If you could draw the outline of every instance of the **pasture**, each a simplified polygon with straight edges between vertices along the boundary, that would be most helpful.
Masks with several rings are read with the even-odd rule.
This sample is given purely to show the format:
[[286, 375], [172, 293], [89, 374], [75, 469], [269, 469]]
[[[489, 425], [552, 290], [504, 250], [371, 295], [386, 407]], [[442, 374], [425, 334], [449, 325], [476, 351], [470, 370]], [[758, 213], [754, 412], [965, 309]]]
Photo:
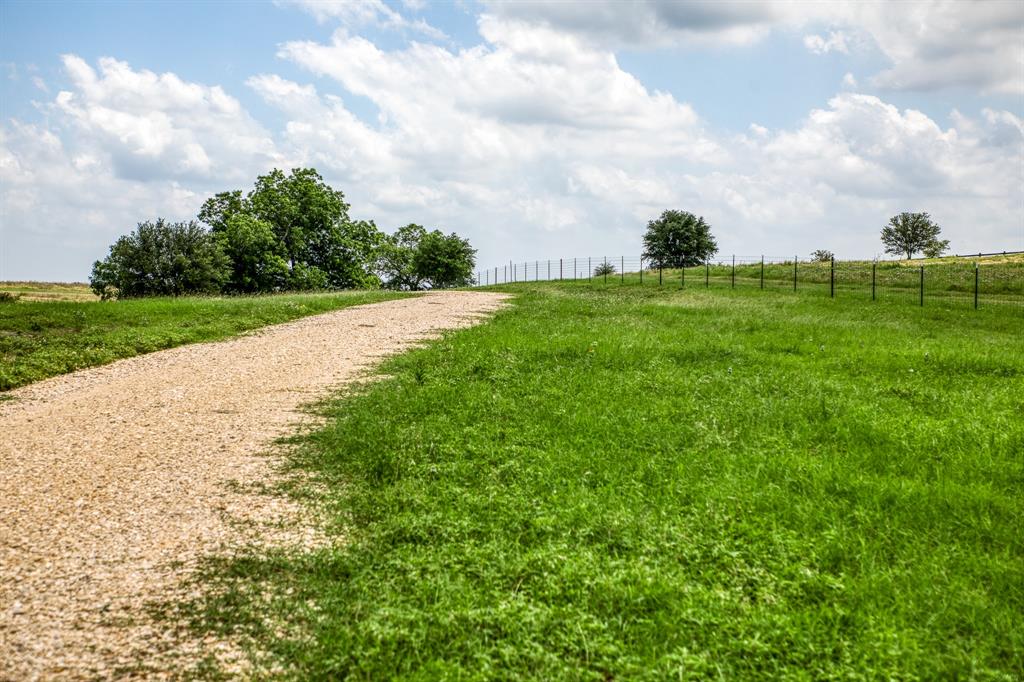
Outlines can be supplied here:
[[166, 605], [163, 617], [184, 620], [196, 633], [241, 636], [258, 665], [295, 679], [1020, 679], [1024, 664], [1024, 318], [1016, 307], [910, 306], [901, 301], [855, 302], [743, 289], [690, 289], [541, 283], [510, 286], [518, 299], [487, 325], [461, 331], [385, 363], [381, 379], [320, 406], [326, 426], [296, 439], [288, 460], [311, 484], [290, 490], [326, 515], [327, 546], [302, 552], [263, 551], [211, 561], [198, 581], [205, 595], [186, 606]]

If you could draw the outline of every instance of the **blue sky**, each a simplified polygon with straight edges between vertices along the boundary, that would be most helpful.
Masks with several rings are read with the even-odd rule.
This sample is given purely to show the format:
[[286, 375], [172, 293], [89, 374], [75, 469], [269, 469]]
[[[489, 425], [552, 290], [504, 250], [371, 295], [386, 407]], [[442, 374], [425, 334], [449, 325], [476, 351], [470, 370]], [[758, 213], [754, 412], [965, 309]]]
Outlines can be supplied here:
[[353, 216], [373, 219], [386, 231], [411, 221], [467, 235], [478, 248], [481, 267], [514, 260], [638, 252], [645, 221], [670, 207], [701, 213], [711, 222], [724, 253], [781, 255], [828, 248], [850, 258], [880, 255], [877, 233], [889, 216], [903, 210], [928, 210], [944, 227], [955, 251], [1024, 249], [1024, 11], [1019, 3], [932, 4], [928, 3], [592, 3], [286, 2], [4, 2], [0, 2], [0, 279], [83, 280], [114, 239], [147, 218], [191, 219], [204, 198], [222, 189], [245, 188], [273, 166], [313, 165], [350, 199]]

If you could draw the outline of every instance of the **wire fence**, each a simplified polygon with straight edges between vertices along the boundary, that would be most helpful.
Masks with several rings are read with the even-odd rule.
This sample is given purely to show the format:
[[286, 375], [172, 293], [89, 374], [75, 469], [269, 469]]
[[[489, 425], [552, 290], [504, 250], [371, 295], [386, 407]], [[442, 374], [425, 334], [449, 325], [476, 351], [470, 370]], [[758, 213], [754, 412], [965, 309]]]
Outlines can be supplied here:
[[1024, 258], [1014, 258], [1024, 252], [1002, 253], [1006, 257], [974, 260], [959, 257], [926, 261], [877, 261], [804, 260], [794, 257], [729, 257], [683, 267], [657, 264], [638, 256], [580, 257], [511, 262], [477, 272], [476, 286], [545, 281], [573, 282], [611, 286], [639, 285], [684, 288], [737, 288], [811, 293], [834, 298], [869, 300], [902, 300], [919, 305], [938, 300], [957, 302], [976, 308], [991, 303], [1024, 306]]

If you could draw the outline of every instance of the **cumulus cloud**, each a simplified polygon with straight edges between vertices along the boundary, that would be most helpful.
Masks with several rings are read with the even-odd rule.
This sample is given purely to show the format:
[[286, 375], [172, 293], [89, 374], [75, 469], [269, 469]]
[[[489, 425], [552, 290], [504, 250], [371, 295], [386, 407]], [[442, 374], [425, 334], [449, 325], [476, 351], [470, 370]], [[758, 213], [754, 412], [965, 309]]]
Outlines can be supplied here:
[[593, 0], [585, 4], [514, 0], [492, 0], [486, 3], [492, 14], [548, 26], [580, 37], [597, 45], [646, 49], [669, 46], [700, 47], [710, 44], [739, 45], [755, 43], [775, 31], [789, 32], [815, 26], [833, 27], [826, 35], [810, 34], [804, 37], [804, 46], [817, 53], [847, 53], [855, 47], [874, 45], [892, 64], [871, 80], [878, 87], [897, 90], [927, 90], [960, 85], [986, 93], [1024, 93], [1024, 3], [987, 0], [966, 3], [925, 1], [836, 3], [795, 3], [779, 0], [756, 2], [719, 2], [711, 0], [669, 4], [652, 0], [624, 3], [613, 0]]

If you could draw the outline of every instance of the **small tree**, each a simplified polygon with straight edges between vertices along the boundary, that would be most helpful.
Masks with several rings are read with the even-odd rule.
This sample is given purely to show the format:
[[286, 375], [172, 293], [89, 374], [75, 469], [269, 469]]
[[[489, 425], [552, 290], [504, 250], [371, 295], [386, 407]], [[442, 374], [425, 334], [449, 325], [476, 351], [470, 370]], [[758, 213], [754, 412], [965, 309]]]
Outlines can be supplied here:
[[943, 253], [949, 249], [950, 240], [940, 240], [936, 239], [926, 246], [923, 250], [923, 254], [928, 258], [940, 258], [943, 254]]
[[614, 275], [617, 271], [615, 265], [609, 262], [602, 262], [595, 268], [593, 273], [595, 277], [602, 277], [608, 275]]
[[105, 259], [94, 263], [90, 281], [93, 291], [103, 299], [139, 297], [153, 295], [179, 295], [197, 293], [217, 293], [230, 274], [229, 261], [217, 240], [195, 221], [172, 223], [159, 219], [157, 221], [140, 223], [135, 231], [118, 239]]
[[811, 252], [811, 260], [815, 262], [829, 262], [834, 259], [834, 253], [825, 249], [819, 249]]
[[461, 238], [455, 233], [446, 236], [437, 229], [423, 235], [413, 256], [413, 271], [420, 281], [429, 283], [430, 288], [445, 288], [472, 284], [476, 250], [471, 247], [468, 240]]
[[883, 227], [881, 237], [886, 253], [904, 255], [909, 259], [916, 253], [933, 246], [941, 250], [948, 248], [948, 240], [944, 244], [938, 238], [941, 231], [941, 227], [932, 221], [929, 214], [925, 212], [915, 213], [903, 212], [891, 218], [887, 226]]
[[717, 244], [710, 231], [710, 225], [704, 221], [703, 217], [698, 217], [691, 213], [677, 210], [665, 210], [658, 219], [649, 221], [643, 240], [644, 246], [643, 256], [652, 267], [664, 267], [693, 266], [703, 263], [718, 251]]

